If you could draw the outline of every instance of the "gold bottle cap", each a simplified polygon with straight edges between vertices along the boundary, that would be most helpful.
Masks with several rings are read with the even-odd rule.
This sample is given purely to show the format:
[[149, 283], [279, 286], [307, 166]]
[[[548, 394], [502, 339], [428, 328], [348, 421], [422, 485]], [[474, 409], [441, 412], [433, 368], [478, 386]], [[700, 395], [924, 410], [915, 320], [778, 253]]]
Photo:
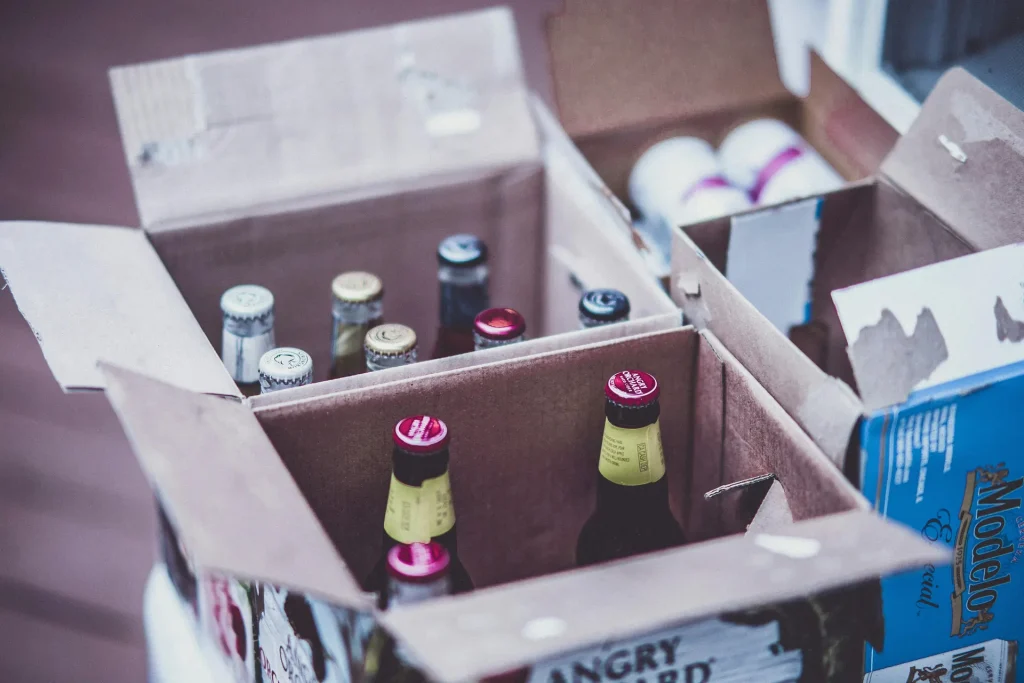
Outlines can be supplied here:
[[372, 273], [360, 271], [350, 271], [338, 275], [332, 282], [332, 292], [334, 297], [342, 301], [350, 303], [363, 303], [375, 300], [383, 295], [383, 285], [381, 279]]
[[417, 339], [415, 332], [409, 327], [399, 324], [384, 324], [373, 328], [365, 336], [364, 345], [367, 350], [380, 355], [394, 356], [408, 353], [416, 347]]

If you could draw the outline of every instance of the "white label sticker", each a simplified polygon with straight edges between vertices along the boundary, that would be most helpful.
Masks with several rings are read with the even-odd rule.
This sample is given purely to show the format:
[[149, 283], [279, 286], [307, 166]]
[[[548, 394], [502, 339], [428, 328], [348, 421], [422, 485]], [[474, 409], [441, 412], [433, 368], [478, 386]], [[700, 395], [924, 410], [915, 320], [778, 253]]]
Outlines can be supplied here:
[[814, 274], [814, 255], [820, 223], [821, 198], [814, 198], [775, 208], [732, 217], [725, 276], [769, 321], [786, 335], [793, 326], [808, 322], [810, 315], [811, 285]]
[[249, 337], [238, 336], [224, 329], [222, 335], [222, 358], [226, 367], [236, 382], [245, 383], [251, 383], [259, 381], [258, 363], [263, 354], [275, 347], [273, 329], [261, 335]]
[[798, 650], [784, 651], [779, 642], [780, 634], [777, 621], [757, 626], [734, 624], [714, 618], [636, 638], [610, 643], [540, 663], [532, 669], [528, 683], [603, 683], [607, 681], [619, 683], [696, 683], [747, 682], [780, 683], [798, 680], [802, 672], [802, 652]]
[[1014, 679], [1009, 673], [1016, 669], [1016, 645], [1003, 640], [992, 640], [985, 642], [865, 674], [864, 683], [929, 683], [951, 681], [963, 681], [971, 683], [1011, 683]]

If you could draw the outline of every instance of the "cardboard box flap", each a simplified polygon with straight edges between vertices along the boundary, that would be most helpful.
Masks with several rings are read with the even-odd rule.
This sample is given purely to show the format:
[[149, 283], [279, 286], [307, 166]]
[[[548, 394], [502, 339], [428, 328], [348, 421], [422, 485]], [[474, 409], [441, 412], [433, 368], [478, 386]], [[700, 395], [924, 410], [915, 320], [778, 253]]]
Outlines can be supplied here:
[[863, 413], [863, 405], [851, 389], [841, 381], [828, 375], [795, 351], [791, 341], [764, 317], [716, 268], [685, 233], [677, 228], [673, 234], [671, 295], [683, 311], [687, 320], [698, 328], [710, 330], [803, 429], [838, 467], [844, 467], [849, 440]]
[[574, 572], [553, 575], [385, 613], [383, 624], [404, 643], [433, 678], [443, 683], [471, 680], [506, 672], [578, 649], [741, 609], [792, 599], [930, 563], [946, 562], [947, 556], [910, 531], [868, 512], [856, 511], [794, 523], [781, 535], [761, 533], [730, 537]]
[[882, 173], [935, 214], [976, 250], [1024, 241], [1024, 194], [1019, 190], [1024, 184], [1024, 114], [962, 68], [953, 68], [941, 78], [924, 103], [915, 121], [882, 164]]
[[1024, 362], [1024, 297], [1020, 288], [1024, 278], [1024, 244], [1017, 244], [972, 254], [834, 291], [832, 295], [847, 341], [852, 367], [866, 407], [871, 411], [906, 401], [911, 394], [963, 380], [985, 382], [985, 373]]
[[318, 205], [357, 192], [377, 197], [409, 184], [467, 173], [481, 174], [523, 163], [539, 164], [539, 149], [527, 103], [527, 94], [512, 13], [506, 7], [473, 12], [346, 33], [115, 68], [109, 74], [123, 142], [143, 226], [151, 231], [241, 215], [264, 214]]
[[687, 117], [765, 102], [787, 95], [779, 75], [767, 2], [743, 0], [648, 0], [644, 2], [622, 2], [618, 0], [565, 0], [564, 10], [548, 19], [548, 38], [556, 100], [564, 128], [575, 138], [656, 121]]
[[106, 383], [96, 367], [98, 360], [110, 361], [194, 391], [240, 397], [239, 391], [141, 229], [35, 222], [0, 222], [0, 269], [15, 296], [19, 309], [33, 329], [54, 376], [65, 391], [102, 389]]
[[196, 566], [233, 576], [260, 579], [280, 585], [297, 588], [345, 606], [367, 609], [366, 599], [251, 411], [241, 404], [184, 390], [122, 368], [103, 363], [100, 370], [106, 378], [107, 394], [142, 467]]

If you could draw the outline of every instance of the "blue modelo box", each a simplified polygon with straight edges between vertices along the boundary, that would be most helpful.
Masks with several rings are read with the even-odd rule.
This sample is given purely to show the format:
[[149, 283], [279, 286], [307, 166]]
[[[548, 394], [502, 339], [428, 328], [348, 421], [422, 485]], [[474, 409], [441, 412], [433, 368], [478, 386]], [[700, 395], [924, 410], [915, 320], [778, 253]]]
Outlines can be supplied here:
[[1024, 638], [1024, 322], [1024, 245], [1014, 245], [918, 269], [832, 293], [849, 341], [850, 356], [868, 413], [861, 426], [861, 490], [881, 515], [911, 527], [926, 539], [951, 550], [951, 563], [885, 578], [882, 582], [885, 641], [881, 650], [868, 647], [865, 670], [872, 671], [995, 639], [1018, 640]]

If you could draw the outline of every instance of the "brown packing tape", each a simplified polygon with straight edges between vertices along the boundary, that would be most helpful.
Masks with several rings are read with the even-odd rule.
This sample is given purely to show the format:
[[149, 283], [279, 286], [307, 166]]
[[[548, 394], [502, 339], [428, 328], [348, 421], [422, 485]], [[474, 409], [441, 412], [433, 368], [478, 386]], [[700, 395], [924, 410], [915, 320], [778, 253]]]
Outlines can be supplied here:
[[933, 548], [908, 531], [859, 510], [787, 525], [784, 536], [760, 533], [735, 536], [570, 573], [564, 573], [384, 614], [383, 623], [405, 643], [434, 679], [444, 683], [475, 679], [512, 670], [568, 651], [748, 607], [811, 595], [890, 572], [947, 559], [945, 554]]
[[917, 118], [883, 163], [881, 170], [892, 182], [937, 216], [976, 251], [1024, 241], [1024, 229], [1019, 217], [1024, 211], [1024, 198], [1018, 190], [1024, 182], [1024, 114], [962, 68], [953, 68], [941, 78], [924, 103]]
[[281, 585], [297, 587], [343, 606], [365, 610], [372, 606], [350, 574], [250, 410], [241, 404], [183, 390], [116, 366], [104, 364], [100, 368], [106, 380], [107, 395], [151, 484], [197, 567], [235, 577], [260, 579]]

